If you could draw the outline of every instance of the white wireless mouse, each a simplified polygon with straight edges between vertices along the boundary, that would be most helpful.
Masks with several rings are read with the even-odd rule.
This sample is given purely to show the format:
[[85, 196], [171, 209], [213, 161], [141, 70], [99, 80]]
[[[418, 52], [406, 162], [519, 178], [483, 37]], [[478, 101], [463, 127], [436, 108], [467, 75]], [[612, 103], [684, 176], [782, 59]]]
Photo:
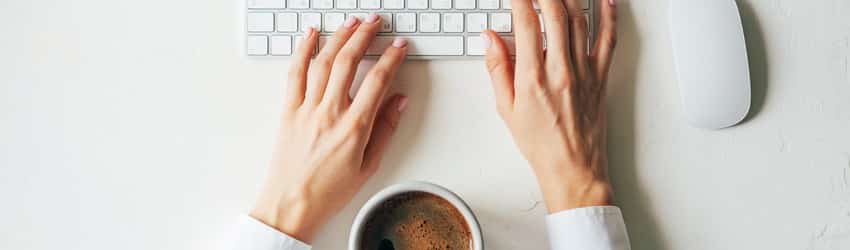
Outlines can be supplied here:
[[670, 22], [674, 61], [685, 114], [689, 122], [696, 127], [710, 129], [719, 129], [732, 126], [743, 120], [749, 111], [751, 98], [751, 86], [748, 59], [741, 19], [735, 0], [672, 0], [670, 10]]

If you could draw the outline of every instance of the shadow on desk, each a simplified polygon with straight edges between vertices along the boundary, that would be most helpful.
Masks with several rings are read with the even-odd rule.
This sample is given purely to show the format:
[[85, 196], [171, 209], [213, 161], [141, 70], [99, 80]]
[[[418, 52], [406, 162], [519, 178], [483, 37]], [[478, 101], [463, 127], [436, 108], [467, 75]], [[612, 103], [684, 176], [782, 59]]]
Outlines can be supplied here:
[[656, 223], [656, 216], [639, 177], [640, 170], [636, 158], [637, 147], [636, 114], [636, 104], [635, 100], [638, 68], [642, 49], [640, 36], [630, 2], [623, 2], [618, 8], [619, 41], [609, 81], [608, 105], [609, 109], [609, 170], [615, 191], [616, 204], [622, 209], [631, 241], [632, 249], [639, 250], [668, 250], [667, 244], [662, 241], [662, 234]]
[[739, 5], [739, 9], [743, 24], [750, 69], [752, 97], [750, 110], [744, 122], [748, 122], [756, 117], [762, 110], [767, 98], [769, 63], [765, 38], [755, 11], [751, 3], [744, 1], [737, 1]]

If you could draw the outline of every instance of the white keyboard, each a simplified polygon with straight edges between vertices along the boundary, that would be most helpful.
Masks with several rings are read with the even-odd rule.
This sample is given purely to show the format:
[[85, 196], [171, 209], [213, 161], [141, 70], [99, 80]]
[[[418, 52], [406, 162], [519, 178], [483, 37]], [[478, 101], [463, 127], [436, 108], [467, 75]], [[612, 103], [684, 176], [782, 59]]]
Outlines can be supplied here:
[[[446, 59], [484, 56], [484, 50], [480, 35], [483, 30], [490, 29], [501, 34], [513, 52], [512, 22], [510, 0], [247, 0], [246, 53], [250, 56], [273, 56], [284, 57], [292, 55], [301, 38], [301, 34], [309, 27], [313, 27], [322, 33], [319, 39], [320, 48], [333, 32], [350, 16], [356, 16], [362, 20], [370, 13], [377, 13], [382, 19], [382, 29], [367, 51], [367, 56], [378, 56], [389, 45], [395, 37], [405, 37], [408, 41], [408, 53], [410, 59]], [[591, 0], [581, 0], [587, 20], [592, 20]]]

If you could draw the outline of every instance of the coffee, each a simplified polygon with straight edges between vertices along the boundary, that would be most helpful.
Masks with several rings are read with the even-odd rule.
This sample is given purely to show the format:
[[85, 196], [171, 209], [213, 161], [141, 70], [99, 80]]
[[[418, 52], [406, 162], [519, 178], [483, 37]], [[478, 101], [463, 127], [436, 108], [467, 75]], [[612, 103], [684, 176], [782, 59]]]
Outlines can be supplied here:
[[362, 233], [360, 246], [362, 250], [382, 250], [386, 249], [403, 250], [417, 250], [421, 249], [434, 250], [467, 250], [472, 248], [470, 229], [461, 213], [446, 200], [438, 196], [424, 192], [409, 192], [394, 196], [380, 204], [369, 216]]

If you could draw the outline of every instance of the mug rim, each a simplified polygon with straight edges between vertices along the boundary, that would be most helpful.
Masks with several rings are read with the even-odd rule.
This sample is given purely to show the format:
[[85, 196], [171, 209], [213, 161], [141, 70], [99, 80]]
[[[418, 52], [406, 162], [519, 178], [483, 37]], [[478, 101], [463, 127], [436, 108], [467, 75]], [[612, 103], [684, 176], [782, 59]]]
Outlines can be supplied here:
[[383, 202], [391, 198], [404, 193], [415, 192], [425, 192], [442, 198], [449, 202], [463, 217], [470, 231], [472, 244], [472, 250], [483, 250], [483, 238], [479, 224], [474, 214], [467, 204], [455, 193], [444, 187], [429, 182], [419, 181], [409, 181], [388, 186], [371, 196], [358, 212], [351, 226], [349, 237], [349, 250], [358, 250], [361, 242], [361, 238], [362, 230], [369, 215]]

